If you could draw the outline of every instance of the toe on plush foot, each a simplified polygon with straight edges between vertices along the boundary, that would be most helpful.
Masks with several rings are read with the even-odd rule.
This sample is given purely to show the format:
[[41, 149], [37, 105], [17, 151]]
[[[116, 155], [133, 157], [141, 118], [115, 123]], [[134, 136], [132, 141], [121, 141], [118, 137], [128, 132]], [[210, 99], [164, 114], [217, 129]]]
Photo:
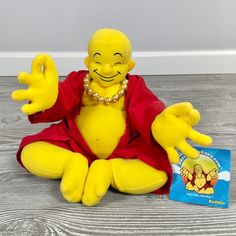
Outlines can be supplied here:
[[67, 188], [65, 185], [64, 187], [61, 183], [61, 187], [60, 187], [62, 195], [63, 195], [64, 199], [68, 201], [69, 202], [75, 203], [76, 202], [80, 202], [81, 200], [82, 194], [80, 190], [78, 188], [74, 187], [74, 189]]
[[[92, 185], [87, 185], [85, 186], [85, 190], [82, 199], [82, 203], [87, 206], [94, 206], [98, 204], [106, 193], [108, 188], [109, 187], [105, 186], [101, 183], [100, 182], [100, 186]], [[96, 190], [99, 188], [99, 191]]]
[[86, 195], [83, 195], [82, 199], [82, 203], [86, 206], [93, 206], [97, 205], [100, 201], [100, 200], [99, 198]]

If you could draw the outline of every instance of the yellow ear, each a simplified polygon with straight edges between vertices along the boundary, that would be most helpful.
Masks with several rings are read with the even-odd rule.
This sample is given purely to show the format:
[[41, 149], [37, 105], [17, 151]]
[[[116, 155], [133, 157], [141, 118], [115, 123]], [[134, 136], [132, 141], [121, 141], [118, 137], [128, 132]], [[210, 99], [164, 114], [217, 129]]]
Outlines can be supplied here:
[[90, 60], [88, 55], [84, 60], [84, 62], [87, 68], [89, 68], [89, 64]]
[[131, 71], [135, 66], [135, 64], [134, 60], [130, 59], [128, 62], [128, 71]]

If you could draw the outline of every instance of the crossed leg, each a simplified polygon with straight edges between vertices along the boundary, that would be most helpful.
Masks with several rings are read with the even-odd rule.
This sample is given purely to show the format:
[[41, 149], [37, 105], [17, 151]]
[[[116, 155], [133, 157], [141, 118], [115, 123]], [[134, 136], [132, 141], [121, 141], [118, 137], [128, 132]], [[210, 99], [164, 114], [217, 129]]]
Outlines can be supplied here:
[[102, 159], [94, 161], [88, 170], [88, 161], [84, 156], [78, 153], [75, 153], [47, 142], [37, 141], [24, 147], [22, 151], [21, 157], [23, 165], [32, 173], [41, 177], [53, 179], [62, 179], [60, 188], [65, 199], [70, 202], [78, 202], [82, 201], [84, 205], [91, 206], [98, 204], [99, 202], [106, 193], [110, 185], [121, 192], [132, 194], [142, 194], [151, 192], [160, 188], [166, 183], [168, 178], [166, 173], [158, 170], [137, 159], [128, 160], [120, 158], [105, 160]]
[[137, 159], [126, 159], [118, 158], [110, 160], [112, 167], [113, 178], [111, 183], [112, 187], [122, 192], [132, 194], [143, 194], [152, 192], [164, 186], [168, 179], [167, 174], [163, 171], [158, 170], [141, 161]]
[[22, 149], [21, 158], [22, 162], [26, 169], [35, 175], [41, 177], [52, 179], [58, 179], [62, 178], [60, 188], [64, 198], [70, 202], [80, 202], [82, 197], [84, 186], [88, 171], [88, 161], [82, 154], [76, 153], [46, 142], [38, 141], [27, 145]]
[[129, 160], [120, 158], [108, 160], [98, 160], [94, 161], [90, 167], [88, 175], [85, 186], [84, 193], [82, 199], [83, 204], [88, 206], [92, 206], [97, 205], [107, 191], [110, 185], [114, 188], [121, 192], [132, 194], [142, 194], [152, 192], [162, 187], [167, 181], [167, 175], [165, 172], [157, 170], [150, 166], [140, 160], [136, 159]]

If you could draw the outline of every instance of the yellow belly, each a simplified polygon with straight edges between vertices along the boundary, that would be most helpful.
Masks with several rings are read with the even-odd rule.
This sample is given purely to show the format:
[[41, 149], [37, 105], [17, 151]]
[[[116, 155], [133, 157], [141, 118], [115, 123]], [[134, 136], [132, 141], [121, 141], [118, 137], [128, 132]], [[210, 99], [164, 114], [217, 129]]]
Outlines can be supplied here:
[[201, 176], [201, 177], [196, 176], [196, 178], [194, 182], [196, 186], [200, 189], [201, 188], [206, 184], [206, 180], [205, 176]]
[[126, 114], [124, 110], [118, 109], [109, 105], [97, 104], [90, 106], [82, 106], [80, 114], [76, 118], [76, 123], [81, 133], [87, 144], [93, 153], [99, 158], [105, 159], [111, 154], [118, 144], [122, 135], [124, 134], [126, 125]]

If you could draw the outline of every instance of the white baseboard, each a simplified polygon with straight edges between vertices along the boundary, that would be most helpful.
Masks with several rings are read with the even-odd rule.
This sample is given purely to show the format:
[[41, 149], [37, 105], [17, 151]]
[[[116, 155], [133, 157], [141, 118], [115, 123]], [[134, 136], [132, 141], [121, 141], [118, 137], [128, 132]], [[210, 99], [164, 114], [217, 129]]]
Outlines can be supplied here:
[[[213, 74], [236, 73], [236, 50], [218, 50], [214, 51], [170, 51], [156, 52], [152, 51], [138, 52], [133, 52], [133, 58], [136, 62], [136, 66], [131, 73], [143, 75], [160, 75], [183, 74]], [[33, 58], [38, 52], [0, 52], [0, 76], [13, 76], [17, 75], [19, 71], [30, 71], [31, 62]], [[85, 52], [47, 52], [55, 59], [58, 69], [60, 75], [65, 75], [74, 70], [86, 69], [83, 62], [84, 57], [88, 54]]]

